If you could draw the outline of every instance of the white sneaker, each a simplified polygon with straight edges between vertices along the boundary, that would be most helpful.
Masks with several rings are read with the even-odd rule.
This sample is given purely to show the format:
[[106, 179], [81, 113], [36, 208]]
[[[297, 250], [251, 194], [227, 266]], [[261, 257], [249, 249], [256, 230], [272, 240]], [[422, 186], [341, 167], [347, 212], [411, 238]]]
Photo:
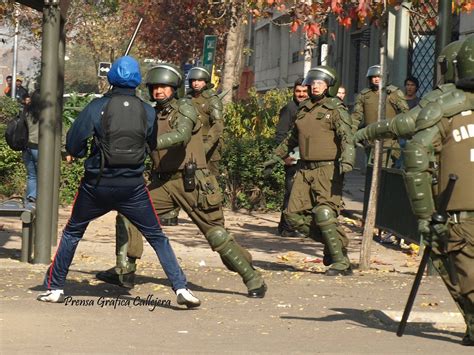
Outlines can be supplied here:
[[59, 303], [64, 303], [64, 299], [65, 299], [63, 290], [49, 290], [44, 293], [40, 294], [37, 296], [37, 300], [42, 302]]
[[200, 306], [201, 302], [198, 298], [194, 296], [192, 292], [188, 289], [179, 289], [176, 291], [177, 297], [177, 303], [180, 305], [185, 305], [189, 308], [197, 307]]
[[400, 244], [399, 244], [401, 249], [408, 250], [406, 249], [411, 249], [410, 245], [405, 243], [405, 240], [404, 239], [400, 239]]

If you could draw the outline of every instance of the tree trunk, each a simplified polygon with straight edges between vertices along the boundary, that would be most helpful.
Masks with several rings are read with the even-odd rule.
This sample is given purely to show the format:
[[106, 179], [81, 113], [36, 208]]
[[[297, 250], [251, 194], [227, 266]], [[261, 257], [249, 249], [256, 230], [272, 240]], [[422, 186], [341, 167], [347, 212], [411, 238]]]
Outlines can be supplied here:
[[[377, 211], [377, 203], [380, 181], [382, 163], [383, 145], [383, 141], [376, 140], [374, 148], [374, 158], [373, 171], [366, 216], [364, 226], [363, 236], [361, 248], [360, 261], [360, 270], [369, 270], [370, 268], [371, 244], [373, 239], [375, 222]], [[380, 58], [381, 74], [382, 72], [381, 81], [379, 87], [378, 120], [379, 121], [385, 120], [386, 87], [387, 77], [386, 65], [387, 53], [387, 22], [383, 20], [381, 39]], [[387, 17], [388, 10], [384, 16]]]
[[231, 102], [233, 98], [233, 88], [237, 80], [236, 74], [238, 75], [236, 68], [237, 64], [242, 53], [244, 31], [243, 27], [245, 27], [238, 7], [239, 5], [235, 3], [232, 3], [231, 10], [231, 23], [227, 37], [227, 42], [225, 54], [225, 63], [222, 81], [222, 91], [227, 94], [223, 97], [222, 101], [224, 105]]
[[[308, 37], [306, 33], [302, 29], [302, 33], [305, 38], [304, 54], [303, 73], [303, 77], [307, 77], [306, 76], [312, 65], [312, 57], [314, 49], [314, 42], [310, 39]], [[306, 4], [310, 6], [312, 5], [312, 0], [305, 0]]]

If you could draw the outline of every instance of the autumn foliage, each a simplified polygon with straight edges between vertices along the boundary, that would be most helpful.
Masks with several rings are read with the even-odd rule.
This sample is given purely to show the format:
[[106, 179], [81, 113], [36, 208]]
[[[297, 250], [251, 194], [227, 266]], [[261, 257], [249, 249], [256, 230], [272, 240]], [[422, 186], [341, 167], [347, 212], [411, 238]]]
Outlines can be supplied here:
[[[381, 18], [387, 9], [383, 1], [377, 0], [361, 0], [357, 1], [345, 0], [298, 1], [268, 0], [257, 0], [253, 1], [249, 1], [253, 17], [264, 17], [271, 18], [277, 13], [288, 16], [291, 20], [289, 24], [289, 28], [291, 32], [296, 32], [301, 27], [308, 39], [313, 39], [326, 32], [326, 20], [329, 15], [333, 15], [340, 25], [348, 29], [354, 26], [361, 26], [368, 23], [379, 25]], [[432, 27], [436, 26], [437, 20], [429, 10], [438, 1], [414, 0], [411, 5], [411, 11], [421, 14], [426, 20], [428, 24]], [[452, 13], [467, 12], [471, 12], [474, 6], [473, 1], [467, 0], [456, 0], [452, 2]], [[397, 9], [402, 5], [402, 0], [387, 0], [386, 4]]]

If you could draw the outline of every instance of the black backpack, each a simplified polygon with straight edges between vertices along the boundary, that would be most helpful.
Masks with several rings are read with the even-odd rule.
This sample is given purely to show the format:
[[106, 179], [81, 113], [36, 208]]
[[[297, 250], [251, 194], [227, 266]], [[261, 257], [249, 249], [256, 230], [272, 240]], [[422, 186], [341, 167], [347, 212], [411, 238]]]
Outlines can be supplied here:
[[5, 139], [8, 145], [12, 150], [17, 151], [22, 151], [26, 149], [28, 144], [29, 136], [28, 127], [26, 119], [26, 115], [22, 112], [15, 118], [8, 122], [5, 133]]
[[134, 167], [143, 164], [146, 157], [147, 146], [146, 142], [147, 134], [147, 115], [142, 101], [138, 97], [127, 95], [112, 95], [110, 100], [105, 106], [102, 113], [101, 123], [103, 137], [96, 137], [96, 143], [100, 150], [101, 154], [101, 175], [104, 167]]

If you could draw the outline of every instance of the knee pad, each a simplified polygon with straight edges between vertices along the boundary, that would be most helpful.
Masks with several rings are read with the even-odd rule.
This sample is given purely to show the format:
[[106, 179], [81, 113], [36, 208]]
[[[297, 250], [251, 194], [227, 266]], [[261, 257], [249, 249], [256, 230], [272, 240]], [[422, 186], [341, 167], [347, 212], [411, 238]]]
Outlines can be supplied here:
[[332, 209], [325, 205], [322, 205], [315, 207], [312, 211], [316, 225], [323, 229], [328, 226], [331, 225], [336, 224], [337, 222], [336, 214]]
[[212, 228], [207, 232], [205, 236], [213, 251], [219, 252], [221, 250], [231, 241], [234, 239], [230, 236], [230, 235], [223, 227], [217, 226]]

